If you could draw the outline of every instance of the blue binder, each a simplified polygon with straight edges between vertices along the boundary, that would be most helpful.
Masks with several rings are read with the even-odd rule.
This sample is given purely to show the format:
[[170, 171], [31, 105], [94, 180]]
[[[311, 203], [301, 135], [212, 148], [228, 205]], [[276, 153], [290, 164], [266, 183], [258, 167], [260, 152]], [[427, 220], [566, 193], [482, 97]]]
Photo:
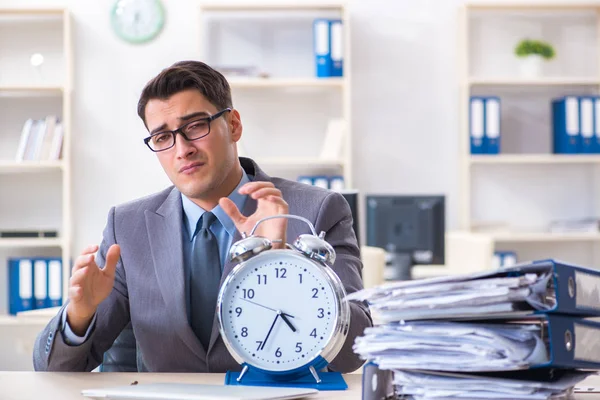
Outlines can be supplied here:
[[594, 99], [594, 128], [593, 149], [594, 154], [600, 154], [600, 97], [596, 96]]
[[531, 272], [550, 272], [552, 277], [546, 290], [547, 305], [550, 309], [543, 311], [535, 311], [536, 314], [567, 314], [591, 317], [600, 316], [600, 301], [598, 300], [600, 291], [600, 271], [573, 265], [549, 259], [525, 263], [505, 268], [495, 273], [485, 273], [489, 276], [498, 274], [503, 276], [510, 275], [521, 275]]
[[330, 76], [337, 77], [342, 77], [343, 75], [344, 54], [343, 49], [343, 25], [341, 19], [330, 20], [329, 28], [330, 42], [331, 68]]
[[47, 263], [48, 273], [47, 272], [48, 280], [48, 289], [47, 294], [46, 307], [57, 307], [62, 305], [63, 298], [62, 295], [62, 259], [58, 258], [46, 258]]
[[501, 111], [500, 106], [501, 102], [499, 97], [487, 97], [485, 100], [485, 105], [484, 118], [485, 124], [484, 143], [485, 154], [500, 154], [501, 122]]
[[469, 125], [470, 145], [471, 154], [484, 154], [487, 152], [484, 139], [485, 131], [485, 97], [476, 97], [472, 96], [470, 100], [470, 104], [469, 117], [470, 121]]
[[316, 19], [313, 23], [314, 52], [316, 65], [316, 77], [327, 77], [331, 76], [331, 48], [330, 25], [330, 21], [327, 19]]
[[567, 96], [562, 98], [557, 99], [552, 101], [553, 129], [553, 149], [555, 154], [574, 154], [579, 153], [581, 137], [580, 131], [579, 102], [578, 98], [574, 96]]
[[9, 286], [8, 290], [9, 300], [9, 313], [15, 315], [19, 312], [33, 309], [33, 263], [31, 259], [21, 258], [10, 258], [8, 261], [8, 280]]
[[34, 277], [34, 304], [33, 309], [42, 309], [47, 307], [48, 297], [48, 265], [45, 259], [41, 258], [37, 258], [33, 260], [34, 270], [33, 279]]
[[595, 139], [594, 118], [595, 98], [591, 96], [581, 96], [579, 99], [580, 132], [581, 136], [581, 153], [591, 154], [596, 152]]
[[545, 315], [540, 318], [548, 353], [549, 361], [546, 363], [533, 365], [529, 368], [564, 368], [587, 369], [600, 369], [600, 352], [596, 349], [600, 349], [600, 322], [589, 319], [563, 315]]

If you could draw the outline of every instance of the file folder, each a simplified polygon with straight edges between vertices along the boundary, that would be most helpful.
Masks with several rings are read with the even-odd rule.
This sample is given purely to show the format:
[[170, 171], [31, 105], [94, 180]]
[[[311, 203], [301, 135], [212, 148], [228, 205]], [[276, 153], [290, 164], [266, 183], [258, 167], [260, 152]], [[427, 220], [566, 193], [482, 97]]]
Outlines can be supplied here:
[[471, 154], [485, 154], [486, 152], [484, 140], [484, 123], [485, 119], [484, 114], [484, 105], [485, 99], [480, 97], [471, 97], [470, 104], [470, 146]]
[[600, 154], [600, 97], [595, 97], [594, 102], [594, 137], [593, 142], [594, 140], [593, 147], [594, 153]]
[[31, 259], [17, 258], [8, 260], [9, 266], [8, 270], [9, 296], [9, 313], [15, 315], [19, 312], [33, 309], [33, 263]]
[[553, 147], [554, 153], [561, 154], [575, 154], [579, 152], [581, 138], [580, 131], [579, 102], [578, 98], [574, 96], [566, 96], [566, 97], [554, 100], [552, 103], [553, 125]]
[[317, 19], [313, 21], [314, 51], [316, 66], [316, 77], [329, 77], [331, 74], [331, 49], [330, 26], [330, 21], [327, 19]]
[[595, 152], [595, 143], [594, 120], [594, 98], [590, 96], [583, 96], [579, 98], [580, 125], [581, 139], [581, 153], [591, 154]]
[[48, 267], [47, 263], [45, 259], [34, 259], [34, 300], [35, 298], [34, 307], [36, 309], [41, 309], [47, 307], [48, 292]]
[[62, 305], [62, 259], [47, 259], [48, 269], [48, 296], [46, 304], [47, 307], [57, 307]]
[[485, 111], [484, 115], [485, 123], [484, 149], [486, 154], [500, 154], [500, 137], [501, 133], [500, 122], [501, 117], [500, 104], [500, 98], [496, 97], [489, 97], [485, 99]]
[[339, 19], [335, 20], [330, 20], [330, 38], [331, 70], [330, 76], [337, 77], [342, 77], [343, 75], [343, 29], [342, 20]]

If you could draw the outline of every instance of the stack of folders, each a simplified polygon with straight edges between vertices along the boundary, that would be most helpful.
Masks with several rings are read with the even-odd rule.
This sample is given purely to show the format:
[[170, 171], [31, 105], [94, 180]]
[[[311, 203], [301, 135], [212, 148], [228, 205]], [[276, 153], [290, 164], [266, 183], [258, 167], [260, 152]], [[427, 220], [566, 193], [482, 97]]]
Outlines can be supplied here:
[[[576, 384], [600, 367], [600, 319], [600, 297], [600, 272], [551, 260], [545, 260], [507, 267], [483, 273], [392, 283], [347, 295], [348, 300], [367, 301], [376, 324], [355, 340], [354, 351], [369, 362], [365, 368], [365, 375], [377, 375], [384, 371], [391, 371], [389, 378], [396, 393], [418, 399], [464, 399], [468, 398], [535, 399], [566, 398]], [[364, 399], [377, 399], [369, 389], [373, 382], [365, 378]], [[382, 381], [378, 387], [386, 387]]]
[[596, 96], [566, 96], [552, 100], [553, 136], [553, 149], [556, 154], [600, 154], [600, 97]]
[[56, 307], [62, 305], [62, 259], [58, 258], [8, 258], [8, 287], [9, 313], [15, 315], [19, 312], [52, 307]]
[[492, 97], [472, 96], [470, 99], [470, 110], [469, 115], [470, 121], [469, 125], [470, 133], [470, 146], [471, 154], [500, 154], [501, 126], [501, 101], [499, 97]]

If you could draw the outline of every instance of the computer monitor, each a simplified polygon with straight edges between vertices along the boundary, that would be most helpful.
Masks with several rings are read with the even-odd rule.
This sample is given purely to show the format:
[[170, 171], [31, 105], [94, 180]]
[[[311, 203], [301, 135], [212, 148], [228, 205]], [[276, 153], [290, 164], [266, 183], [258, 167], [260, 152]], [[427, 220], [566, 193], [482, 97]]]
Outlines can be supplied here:
[[386, 249], [388, 258], [386, 264], [385, 276], [386, 280], [403, 280], [410, 279], [410, 270], [413, 265], [444, 264], [445, 256], [445, 196], [378, 195], [367, 195], [366, 199], [367, 213], [366, 217], [367, 227], [367, 245]]
[[360, 237], [359, 226], [359, 194], [357, 190], [351, 190], [348, 189], [340, 191], [340, 192], [347, 201], [350, 207], [353, 219], [353, 229], [355, 233], [359, 247], [361, 243]]

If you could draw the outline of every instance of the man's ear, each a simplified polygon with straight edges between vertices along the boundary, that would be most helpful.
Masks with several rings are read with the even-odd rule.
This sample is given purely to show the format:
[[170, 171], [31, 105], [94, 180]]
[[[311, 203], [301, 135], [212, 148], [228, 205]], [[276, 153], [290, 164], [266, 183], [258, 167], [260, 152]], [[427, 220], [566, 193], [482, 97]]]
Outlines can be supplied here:
[[241, 118], [239, 112], [235, 109], [234, 109], [229, 113], [231, 114], [230, 119], [230, 127], [232, 139], [235, 142], [237, 142], [241, 139], [243, 127], [241, 122]]

